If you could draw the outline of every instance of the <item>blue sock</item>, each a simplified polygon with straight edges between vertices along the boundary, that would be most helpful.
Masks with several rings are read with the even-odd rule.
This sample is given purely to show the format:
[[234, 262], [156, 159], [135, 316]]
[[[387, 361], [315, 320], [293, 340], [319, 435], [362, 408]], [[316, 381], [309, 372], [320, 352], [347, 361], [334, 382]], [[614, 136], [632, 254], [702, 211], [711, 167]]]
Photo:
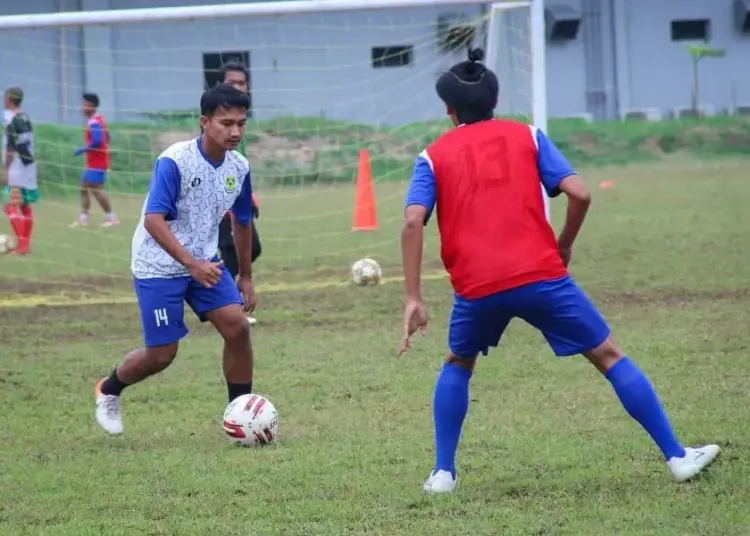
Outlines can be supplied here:
[[469, 382], [472, 374], [468, 369], [452, 363], [445, 363], [437, 380], [433, 400], [433, 413], [435, 433], [436, 462], [434, 470], [449, 470], [455, 477], [455, 458], [464, 419], [468, 411], [469, 399]]
[[648, 379], [634, 362], [625, 356], [615, 364], [605, 375], [613, 387], [627, 413], [640, 424], [648, 433], [661, 450], [666, 460], [675, 457], [681, 457], [685, 456], [685, 450], [675, 436], [665, 411], [657, 395]]

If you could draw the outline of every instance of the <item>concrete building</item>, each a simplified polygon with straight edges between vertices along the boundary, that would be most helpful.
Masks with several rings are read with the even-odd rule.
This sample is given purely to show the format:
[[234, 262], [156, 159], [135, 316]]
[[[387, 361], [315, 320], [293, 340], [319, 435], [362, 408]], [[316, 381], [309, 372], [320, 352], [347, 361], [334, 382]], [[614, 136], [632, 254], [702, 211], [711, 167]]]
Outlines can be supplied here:
[[[81, 28], [0, 30], [0, 85], [21, 84], [27, 95], [26, 107], [39, 122], [79, 123], [80, 93], [85, 90], [98, 92], [110, 121], [143, 119], [145, 111], [194, 110], [206, 82], [205, 69], [229, 57], [240, 56], [249, 62], [252, 78], [254, 115], [260, 119], [276, 115], [319, 116], [370, 123], [393, 124], [441, 117], [443, 112], [433, 92], [435, 75], [465, 55], [463, 51], [443, 52], [438, 45], [437, 28], [441, 15], [463, 16], [478, 28], [475, 43], [486, 41], [486, 7], [477, 5], [349, 13], [313, 14], [286, 17], [90, 26]], [[706, 59], [700, 65], [701, 103], [709, 108], [732, 110], [750, 102], [750, 17], [744, 0], [545, 0], [549, 9], [547, 55], [548, 112], [551, 117], [587, 115], [596, 119], [613, 119], [632, 109], [656, 109], [655, 113], [690, 106], [693, 74], [691, 58], [685, 46], [689, 41], [708, 37], [712, 46], [726, 50], [724, 58]], [[502, 81], [501, 100], [503, 111], [530, 113], [528, 11], [510, 12], [504, 23], [497, 69]], [[2, 15], [83, 10], [118, 9], [224, 3], [229, 0], [36, 0], [26, 3], [3, 2]]]

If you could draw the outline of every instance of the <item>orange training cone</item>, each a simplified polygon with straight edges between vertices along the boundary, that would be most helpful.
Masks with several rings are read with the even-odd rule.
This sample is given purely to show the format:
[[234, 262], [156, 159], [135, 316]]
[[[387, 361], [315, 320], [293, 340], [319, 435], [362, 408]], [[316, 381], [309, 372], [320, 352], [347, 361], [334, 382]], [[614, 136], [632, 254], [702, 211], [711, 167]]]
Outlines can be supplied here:
[[370, 231], [377, 230], [377, 218], [369, 151], [362, 149], [359, 155], [359, 162], [357, 174], [355, 200], [352, 231]]

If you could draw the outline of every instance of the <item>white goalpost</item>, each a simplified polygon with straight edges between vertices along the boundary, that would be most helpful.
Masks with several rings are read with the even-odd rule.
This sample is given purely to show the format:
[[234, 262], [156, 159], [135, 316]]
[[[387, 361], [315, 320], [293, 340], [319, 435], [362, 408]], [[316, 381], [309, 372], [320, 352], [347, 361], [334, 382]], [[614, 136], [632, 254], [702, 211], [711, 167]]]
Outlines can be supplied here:
[[[129, 254], [132, 230], [138, 218], [154, 160], [167, 145], [197, 134], [198, 101], [205, 86], [215, 83], [219, 64], [236, 59], [248, 65], [253, 109], [245, 141], [261, 206], [260, 232], [264, 252], [258, 268], [263, 281], [273, 284], [276, 275], [302, 270], [308, 279], [364, 256], [373, 256], [387, 265], [399, 262], [396, 244], [405, 188], [416, 154], [447, 128], [445, 113], [433, 89], [437, 75], [465, 57], [468, 44], [485, 48], [487, 66], [496, 71], [500, 82], [499, 115], [518, 116], [544, 130], [547, 126], [544, 13], [544, 0], [297, 0], [149, 8], [146, 0], [106, 0], [112, 9], [0, 16], [0, 89], [16, 85], [24, 89], [23, 107], [35, 125], [41, 196], [31, 258], [22, 267], [6, 269], [0, 276], [23, 282], [25, 288], [60, 286], [67, 296], [130, 296]], [[72, 155], [83, 142], [83, 118], [79, 111], [83, 91], [99, 94], [102, 113], [110, 125], [112, 160], [107, 186], [122, 225], [117, 229], [76, 231], [68, 228], [79, 212], [78, 189], [83, 160]], [[362, 169], [361, 150], [367, 151], [367, 171], [374, 181], [379, 233], [351, 234], [355, 179]], [[101, 212], [92, 199], [91, 221]], [[10, 234], [5, 221], [0, 221], [0, 234]]]

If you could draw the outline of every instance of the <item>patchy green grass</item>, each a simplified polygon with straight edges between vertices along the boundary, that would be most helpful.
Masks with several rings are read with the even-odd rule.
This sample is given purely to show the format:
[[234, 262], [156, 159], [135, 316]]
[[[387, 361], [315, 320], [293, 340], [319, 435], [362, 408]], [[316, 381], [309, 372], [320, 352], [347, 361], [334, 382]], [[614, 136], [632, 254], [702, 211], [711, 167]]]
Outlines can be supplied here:
[[[226, 400], [220, 365], [220, 342], [209, 328], [189, 319], [192, 329], [174, 366], [162, 375], [126, 391], [124, 399], [125, 436], [108, 438], [93, 424], [93, 384], [141, 339], [135, 304], [0, 309], [0, 534], [44, 536], [219, 535], [223, 536], [324, 535], [746, 535], [750, 526], [750, 427], [747, 423], [750, 274], [747, 265], [750, 187], [744, 161], [703, 162], [681, 161], [585, 172], [595, 203], [574, 257], [573, 273], [604, 311], [620, 343], [651, 377], [685, 443], [719, 442], [723, 455], [703, 479], [677, 486], [644, 432], [627, 417], [606, 383], [581, 359], [556, 360], [537, 333], [520, 322], [511, 325], [501, 347], [480, 362], [472, 384], [472, 402], [459, 455], [460, 487], [456, 496], [429, 498], [421, 495], [421, 484], [432, 466], [431, 391], [444, 351], [451, 292], [444, 278], [425, 282], [425, 296], [433, 318], [431, 331], [405, 358], [396, 358], [401, 322], [401, 288], [396, 282], [363, 289], [345, 285], [349, 263], [362, 255], [374, 255], [392, 278], [399, 273], [398, 233], [404, 185], [380, 184], [378, 190], [380, 231], [368, 234], [350, 234], [352, 189], [339, 186], [263, 191], [260, 226], [265, 251], [257, 266], [261, 305], [253, 335], [257, 358], [256, 388], [273, 400], [281, 415], [279, 443], [264, 449], [237, 449], [224, 440], [219, 423]], [[128, 249], [141, 197], [124, 195], [115, 201], [125, 224], [118, 229], [77, 231], [66, 228], [76, 214], [75, 205], [48, 198], [39, 208], [38, 238], [31, 258], [0, 258], [0, 299], [10, 303], [129, 296]], [[436, 237], [431, 226], [426, 257], [429, 273], [439, 274]], [[615, 180], [614, 189], [597, 190], [601, 180]], [[553, 214], [559, 226], [564, 208], [556, 203]]]
[[[410, 172], [416, 154], [449, 128], [448, 120], [419, 122], [393, 127], [382, 127], [311, 117], [280, 117], [276, 119], [249, 123], [245, 138], [247, 155], [252, 162], [255, 181], [265, 187], [284, 185], [304, 186], [351, 182], [357, 171], [359, 151], [365, 148], [370, 152], [373, 175], [379, 181], [402, 181]], [[639, 121], [590, 123], [575, 119], [549, 119], [548, 134], [576, 166], [611, 165], [662, 161], [678, 153], [708, 158], [747, 156], [750, 145], [750, 120], [744, 117], [717, 117], [713, 118], [669, 120], [660, 122]], [[112, 140], [112, 168], [108, 185], [110, 190], [124, 193], [143, 192], [147, 187], [155, 158], [172, 143], [198, 135], [198, 120], [179, 116], [157, 115], [146, 123], [117, 123], [110, 125]], [[58, 197], [76, 195], [83, 158], [73, 156], [73, 151], [82, 141], [82, 129], [41, 123], [36, 128], [41, 180], [44, 194]]]

